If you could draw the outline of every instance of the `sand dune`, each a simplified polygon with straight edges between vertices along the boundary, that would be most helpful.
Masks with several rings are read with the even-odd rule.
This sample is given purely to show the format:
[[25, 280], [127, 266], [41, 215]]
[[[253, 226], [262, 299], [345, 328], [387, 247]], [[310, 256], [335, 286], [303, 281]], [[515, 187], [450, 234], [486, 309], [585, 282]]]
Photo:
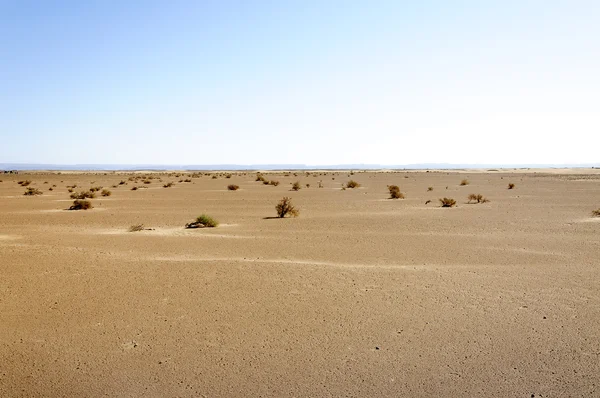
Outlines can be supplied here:
[[[591, 211], [600, 207], [600, 169], [574, 170], [533, 170], [397, 172], [268, 172], [266, 178], [281, 181], [279, 186], [262, 185], [252, 173], [233, 173], [231, 178], [154, 173], [148, 189], [130, 190], [144, 183], [127, 180], [145, 173], [38, 173], [1, 176], [0, 193], [0, 396], [357, 396], [472, 396], [508, 397], [600, 396], [600, 217], [592, 217]], [[92, 198], [93, 210], [70, 211], [68, 186], [77, 184], [76, 192], [98, 185], [112, 190], [112, 196]], [[301, 211], [298, 218], [273, 219], [276, 202], [284, 196], [289, 196]], [[221, 221], [218, 228], [187, 230], [183, 226], [203, 212]], [[17, 181], [27, 179], [45, 194], [26, 198]], [[407, 199], [389, 200], [386, 186], [397, 184]], [[490, 202], [468, 205], [467, 195], [481, 192]], [[440, 197], [456, 198], [457, 208], [440, 208]], [[351, 178], [362, 184], [359, 189], [340, 189]], [[135, 223], [155, 230], [126, 232]], [[296, 192], [289, 190], [296, 180], [304, 187]], [[227, 191], [228, 183], [240, 185], [239, 191]], [[170, 189], [161, 187], [170, 180], [175, 183]], [[470, 185], [458, 185], [466, 177]]]

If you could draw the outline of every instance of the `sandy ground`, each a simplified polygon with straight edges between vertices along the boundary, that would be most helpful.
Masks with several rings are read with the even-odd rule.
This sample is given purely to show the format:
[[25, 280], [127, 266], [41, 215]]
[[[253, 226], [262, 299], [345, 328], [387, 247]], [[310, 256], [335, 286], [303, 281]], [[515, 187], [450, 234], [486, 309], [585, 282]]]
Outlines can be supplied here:
[[[335, 172], [291, 175], [264, 173], [282, 183], [276, 187], [255, 182], [255, 173], [235, 174], [230, 179], [153, 174], [157, 179], [109, 188], [132, 175], [113, 173], [47, 173], [0, 175], [0, 324], [0, 397], [60, 396], [171, 396], [175, 397], [286, 396], [595, 397], [600, 396], [600, 218], [592, 218], [591, 211], [600, 207], [600, 169], [557, 172], [552, 170], [355, 173]], [[92, 199], [94, 210], [66, 211], [71, 203], [66, 185], [102, 186], [112, 189], [112, 197]], [[273, 219], [276, 201], [288, 195], [302, 211], [299, 218]], [[203, 212], [221, 221], [219, 228], [187, 230], [182, 227]], [[16, 181], [27, 179], [44, 194], [28, 198]], [[399, 184], [406, 200], [388, 200], [387, 184]], [[469, 193], [481, 193], [491, 201], [484, 204], [466, 204]], [[439, 208], [438, 197], [456, 198], [457, 208]], [[129, 225], [143, 223], [154, 231], [127, 232]], [[358, 189], [340, 190], [351, 177], [363, 185]], [[290, 184], [296, 180], [312, 186], [291, 193]], [[232, 182], [242, 187], [236, 192], [225, 189]], [[471, 182], [466, 187], [458, 184], [464, 177]], [[172, 188], [161, 187], [167, 181], [176, 182]], [[133, 185], [148, 187], [131, 192]]]

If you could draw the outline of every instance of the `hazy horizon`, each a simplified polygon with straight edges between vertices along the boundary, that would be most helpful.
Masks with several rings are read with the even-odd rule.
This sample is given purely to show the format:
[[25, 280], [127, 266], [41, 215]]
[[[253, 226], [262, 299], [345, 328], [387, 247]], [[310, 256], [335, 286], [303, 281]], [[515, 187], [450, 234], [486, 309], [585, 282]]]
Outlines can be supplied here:
[[600, 143], [600, 122], [595, 101], [600, 88], [600, 3], [593, 1], [565, 1], [445, 2], [438, 0], [411, 3], [388, 0], [366, 3], [358, 1], [250, 2], [185, 0], [174, 3], [154, 2], [37, 2], [34, 7], [22, 2], [0, 2], [0, 72], [4, 78], [0, 98], [0, 162], [55, 164], [412, 164], [435, 163], [466, 164], [587, 164], [597, 162]]

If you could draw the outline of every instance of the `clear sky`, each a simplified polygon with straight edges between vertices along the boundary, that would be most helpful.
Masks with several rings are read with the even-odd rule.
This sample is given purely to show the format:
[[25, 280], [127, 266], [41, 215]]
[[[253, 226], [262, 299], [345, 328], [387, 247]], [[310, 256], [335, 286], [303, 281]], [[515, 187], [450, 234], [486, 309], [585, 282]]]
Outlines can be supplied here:
[[124, 0], [54, 1], [0, 0], [0, 161], [37, 163], [200, 164], [304, 163], [309, 164], [372, 163], [382, 164], [439, 163], [600, 163], [600, 1], [554, 0], [453, 1], [351, 0], [213, 0]]

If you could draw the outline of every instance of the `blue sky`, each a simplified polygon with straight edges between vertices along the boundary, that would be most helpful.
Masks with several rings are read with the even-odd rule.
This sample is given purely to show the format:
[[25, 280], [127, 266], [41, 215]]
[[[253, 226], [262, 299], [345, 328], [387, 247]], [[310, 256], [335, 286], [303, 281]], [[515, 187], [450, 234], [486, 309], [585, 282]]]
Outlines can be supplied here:
[[520, 163], [600, 163], [600, 98], [600, 1], [433, 1], [312, 1], [51, 1], [0, 0], [0, 162], [158, 164], [233, 164], [282, 163], [327, 164], [354, 163], [401, 164], [434, 162], [515, 164]]

